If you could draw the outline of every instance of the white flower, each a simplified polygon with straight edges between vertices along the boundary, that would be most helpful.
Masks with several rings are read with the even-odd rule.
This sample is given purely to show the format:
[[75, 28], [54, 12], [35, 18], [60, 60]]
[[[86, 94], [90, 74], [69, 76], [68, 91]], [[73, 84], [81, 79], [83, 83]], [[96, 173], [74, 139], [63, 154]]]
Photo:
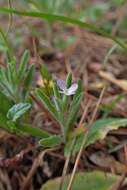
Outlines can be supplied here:
[[77, 83], [73, 83], [68, 89], [66, 86], [66, 82], [63, 80], [59, 80], [61, 79], [57, 80], [57, 85], [60, 89], [61, 91], [59, 92], [68, 96], [73, 95], [74, 95], [78, 87], [78, 84]]

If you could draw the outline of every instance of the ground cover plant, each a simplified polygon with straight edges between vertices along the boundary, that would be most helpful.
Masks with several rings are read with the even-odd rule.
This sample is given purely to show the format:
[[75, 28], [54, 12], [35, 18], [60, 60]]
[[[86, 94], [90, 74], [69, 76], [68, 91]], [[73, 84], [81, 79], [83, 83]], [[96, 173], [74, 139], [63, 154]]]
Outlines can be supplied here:
[[89, 189], [98, 190], [122, 190], [127, 188], [127, 170], [126, 163], [127, 157], [126, 153], [127, 119], [126, 94], [127, 90], [126, 69], [127, 54], [126, 35], [126, 1], [92, 1], [88, 2], [72, 0], [68, 1], [64, 0], [59, 1], [55, 0], [45, 1], [24, 0], [15, 2], [8, 0], [8, 2], [1, 1], [0, 12], [1, 25], [0, 26], [0, 132], [0, 150], [1, 154], [0, 163], [0, 189], [14, 190], [37, 189], [48, 190], [52, 189], [65, 190], [85, 190]]

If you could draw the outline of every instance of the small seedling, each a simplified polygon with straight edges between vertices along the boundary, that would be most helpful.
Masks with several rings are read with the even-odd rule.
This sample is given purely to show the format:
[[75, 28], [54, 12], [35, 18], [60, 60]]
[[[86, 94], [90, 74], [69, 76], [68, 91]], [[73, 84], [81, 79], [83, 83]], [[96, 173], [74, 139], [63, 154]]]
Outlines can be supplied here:
[[[69, 136], [72, 132], [73, 131], [75, 122], [77, 118], [81, 100], [82, 98], [82, 93], [81, 82], [79, 79], [78, 83], [73, 83], [72, 80], [72, 76], [71, 72], [67, 77], [66, 82], [62, 80], [60, 80], [54, 81], [53, 86], [53, 93], [51, 96], [47, 96], [44, 90], [42, 89], [37, 89], [36, 91], [36, 95], [40, 100], [43, 104], [44, 106], [51, 114], [57, 121], [60, 125], [61, 129], [61, 135], [58, 135], [59, 143], [63, 142], [64, 143], [68, 142]], [[40, 140], [40, 144], [41, 144], [46, 146], [45, 139]], [[50, 139], [48, 139], [47, 141], [47, 145], [48, 147], [50, 143]], [[56, 136], [54, 136], [54, 141], [56, 141]], [[53, 141], [53, 136], [51, 140]]]

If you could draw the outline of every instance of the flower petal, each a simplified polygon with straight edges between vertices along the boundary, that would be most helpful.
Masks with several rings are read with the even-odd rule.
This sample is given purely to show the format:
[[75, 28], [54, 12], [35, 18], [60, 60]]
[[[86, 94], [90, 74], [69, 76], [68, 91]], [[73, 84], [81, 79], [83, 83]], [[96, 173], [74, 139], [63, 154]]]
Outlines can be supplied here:
[[67, 89], [66, 94], [66, 95], [70, 96], [68, 95], [74, 95], [78, 87], [78, 84], [77, 83], [73, 83], [69, 89]]
[[65, 91], [66, 89], [66, 82], [64, 80], [58, 79], [57, 81], [57, 85], [61, 90]]

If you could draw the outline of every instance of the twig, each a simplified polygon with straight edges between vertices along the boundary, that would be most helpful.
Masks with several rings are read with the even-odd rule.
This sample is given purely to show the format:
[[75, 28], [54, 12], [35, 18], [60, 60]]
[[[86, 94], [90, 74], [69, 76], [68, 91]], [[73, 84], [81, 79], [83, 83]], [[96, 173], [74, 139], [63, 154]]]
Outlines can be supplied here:
[[88, 110], [91, 104], [91, 99], [90, 99], [87, 104], [85, 108], [79, 123], [78, 126], [78, 128], [81, 127], [83, 122], [86, 117]]
[[56, 150], [56, 148], [49, 148], [51, 149], [46, 149], [42, 152], [41, 152], [37, 158], [35, 159], [31, 169], [30, 170], [22, 186], [22, 190], [27, 190], [28, 188], [28, 186], [31, 180], [33, 175], [34, 175], [35, 171], [40, 164], [42, 164], [43, 160], [42, 162], [42, 159], [47, 152], [49, 151]]
[[76, 140], [74, 137], [74, 139], [71, 146], [71, 150], [68, 155], [65, 162], [62, 175], [60, 185], [59, 190], [62, 190], [63, 185], [64, 181], [67, 171], [69, 163], [72, 153], [72, 151]]
[[97, 112], [100, 104], [102, 100], [103, 95], [104, 95], [105, 90], [105, 86], [101, 92], [100, 96], [94, 111], [90, 122], [86, 132], [80, 148], [80, 150], [77, 156], [74, 167], [72, 173], [69, 183], [68, 188], [67, 186], [67, 190], [71, 190], [72, 185], [75, 175], [78, 164], [82, 153], [84, 148], [84, 146], [86, 143], [87, 138], [88, 134], [89, 131], [92, 126], [93, 123], [96, 117]]
[[12, 158], [0, 158], [0, 167], [4, 167], [5, 168], [9, 167], [13, 167], [17, 164], [23, 159], [24, 155], [28, 153], [28, 152], [34, 148], [32, 147], [34, 146], [30, 145], [28, 147], [22, 150], [21, 151], [21, 152], [17, 154]]
[[110, 154], [119, 150], [120, 149], [122, 149], [126, 144], [127, 146], [127, 140], [126, 140], [122, 142], [118, 145], [109, 150], [108, 153]]
[[119, 181], [118, 179], [117, 182], [108, 190], [119, 190], [123, 183], [126, 177], [127, 173], [125, 173], [120, 177]]
[[[117, 180], [115, 184], [112, 186], [110, 190], [119, 190], [123, 184], [127, 174], [127, 172], [124, 172], [122, 176], [121, 176], [119, 180]], [[127, 149], [126, 144], [124, 144], [125, 160], [127, 164], [127, 152], [126, 147]]]
[[112, 46], [107, 53], [104, 59], [103, 64], [104, 69], [107, 64], [109, 59], [112, 54], [117, 48], [118, 47], [116, 43], [115, 45]]

